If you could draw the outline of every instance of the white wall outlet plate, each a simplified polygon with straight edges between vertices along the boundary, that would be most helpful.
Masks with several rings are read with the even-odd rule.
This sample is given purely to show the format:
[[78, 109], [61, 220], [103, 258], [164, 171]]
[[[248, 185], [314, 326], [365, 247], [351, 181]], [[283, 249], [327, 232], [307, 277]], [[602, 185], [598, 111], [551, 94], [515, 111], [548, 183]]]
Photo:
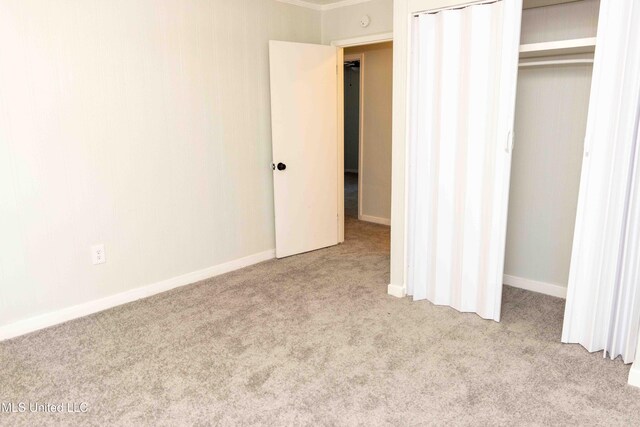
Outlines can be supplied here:
[[106, 263], [106, 257], [104, 244], [99, 244], [91, 246], [92, 261], [94, 265]]

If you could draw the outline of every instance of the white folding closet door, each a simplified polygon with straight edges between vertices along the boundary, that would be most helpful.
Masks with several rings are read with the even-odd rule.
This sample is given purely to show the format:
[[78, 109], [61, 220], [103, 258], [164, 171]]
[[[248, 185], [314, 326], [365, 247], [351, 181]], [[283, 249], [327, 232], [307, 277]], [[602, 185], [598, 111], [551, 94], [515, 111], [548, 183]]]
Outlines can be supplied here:
[[412, 19], [409, 143], [407, 275], [407, 290], [414, 300], [426, 299], [438, 305], [447, 305], [464, 312], [474, 312], [487, 319], [499, 320], [501, 299], [508, 195], [520, 25], [522, 2], [509, 0], [420, 14]]
[[620, 355], [627, 364], [634, 361], [640, 325], [640, 164], [639, 127], [640, 113], [640, 3], [636, 0], [601, 0], [597, 40], [582, 172], [562, 341], [568, 343], [580, 343], [590, 351], [604, 350], [612, 359]]

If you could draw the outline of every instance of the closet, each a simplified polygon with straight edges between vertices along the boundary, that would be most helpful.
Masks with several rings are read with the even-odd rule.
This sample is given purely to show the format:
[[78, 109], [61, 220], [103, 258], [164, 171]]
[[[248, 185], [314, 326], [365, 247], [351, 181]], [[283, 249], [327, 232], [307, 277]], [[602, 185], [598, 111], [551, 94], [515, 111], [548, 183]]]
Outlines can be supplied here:
[[640, 132], [640, 48], [640, 8], [637, 0], [476, 0], [453, 8], [448, 0], [414, 0], [411, 11], [410, 32], [407, 135], [406, 291], [415, 301], [426, 300], [499, 322], [503, 284], [567, 298], [561, 342], [581, 344], [590, 351], [604, 350], [606, 356], [633, 362], [640, 323], [640, 232]]
[[550, 1], [525, 1], [522, 15], [519, 65], [516, 96], [515, 133], [511, 172], [504, 274], [503, 283], [565, 298], [569, 273], [588, 111], [599, 8], [599, 0], [580, 0], [555, 4]]
[[519, 0], [487, 1], [480, 0], [459, 8], [427, 9], [412, 16], [410, 60], [407, 198], [407, 293], [415, 300], [427, 299], [437, 305], [447, 305], [463, 312], [474, 312], [484, 318], [499, 321], [503, 283], [560, 297], [566, 296], [573, 241], [599, 14], [599, 1]]

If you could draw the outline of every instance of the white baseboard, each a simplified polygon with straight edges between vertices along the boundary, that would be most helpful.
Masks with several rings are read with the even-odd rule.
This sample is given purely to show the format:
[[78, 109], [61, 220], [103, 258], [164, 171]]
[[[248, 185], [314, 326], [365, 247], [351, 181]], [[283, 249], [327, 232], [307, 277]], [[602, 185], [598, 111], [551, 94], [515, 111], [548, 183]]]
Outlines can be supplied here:
[[388, 287], [388, 295], [390, 295], [398, 298], [402, 298], [406, 296], [405, 288], [404, 287], [399, 285], [389, 284]]
[[359, 215], [357, 219], [368, 222], [390, 226], [391, 224], [390, 219], [366, 215]]
[[567, 294], [567, 287], [553, 283], [542, 282], [505, 274], [503, 277], [503, 283], [510, 286], [531, 291], [565, 299]]
[[22, 320], [0, 327], [0, 341], [15, 337], [101, 311], [176, 288], [249, 266], [261, 262], [275, 258], [275, 250], [273, 249], [196, 271], [106, 297]]
[[[628, 384], [635, 387], [640, 387], [640, 358], [633, 363], [633, 364], [630, 371], [628, 380]], [[640, 355], [636, 356], [639, 357]]]
[[[566, 295], [567, 291], [566, 287], [557, 284], [541, 282], [531, 280], [519, 277], [507, 275], [504, 275], [503, 280], [504, 284], [514, 287], [540, 293], [560, 298], [566, 299]], [[388, 284], [388, 294], [400, 298], [406, 296], [405, 287], [398, 285]], [[638, 366], [639, 376], [640, 374], [640, 366]]]

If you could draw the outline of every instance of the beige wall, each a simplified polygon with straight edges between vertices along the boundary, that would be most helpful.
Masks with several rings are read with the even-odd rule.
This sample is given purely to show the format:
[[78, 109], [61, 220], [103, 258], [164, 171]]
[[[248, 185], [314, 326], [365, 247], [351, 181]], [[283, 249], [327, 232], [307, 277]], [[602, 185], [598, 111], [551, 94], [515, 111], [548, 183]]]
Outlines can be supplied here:
[[[332, 41], [375, 34], [388, 33], [393, 31], [393, 0], [373, 0], [349, 6], [327, 10], [322, 12], [322, 37], [323, 43], [331, 43]], [[360, 20], [363, 15], [368, 15], [371, 20], [370, 25], [363, 29], [360, 24]]]
[[372, 217], [386, 220], [390, 220], [391, 186], [391, 146], [392, 92], [392, 62], [393, 52], [392, 43], [383, 43], [374, 45], [345, 49], [345, 54], [363, 53], [363, 60], [361, 70], [364, 74], [363, 99], [363, 143], [360, 170], [362, 186], [361, 202], [361, 214], [366, 217]]
[[599, 0], [582, 0], [551, 6], [528, 9], [523, 12], [521, 31], [521, 43], [531, 43], [578, 38], [595, 37], [597, 28], [599, 8]]
[[[101, 298], [274, 248], [268, 61], [268, 39], [320, 43], [320, 12], [268, 0], [79, 0], [71, 1], [1, 0], [0, 5], [0, 325]], [[90, 245], [105, 243], [107, 264], [91, 265]]]
[[515, 133], [516, 137], [513, 154], [505, 264], [505, 274], [528, 279], [567, 286], [575, 221], [592, 70], [591, 65], [576, 65], [520, 69], [517, 94]]

